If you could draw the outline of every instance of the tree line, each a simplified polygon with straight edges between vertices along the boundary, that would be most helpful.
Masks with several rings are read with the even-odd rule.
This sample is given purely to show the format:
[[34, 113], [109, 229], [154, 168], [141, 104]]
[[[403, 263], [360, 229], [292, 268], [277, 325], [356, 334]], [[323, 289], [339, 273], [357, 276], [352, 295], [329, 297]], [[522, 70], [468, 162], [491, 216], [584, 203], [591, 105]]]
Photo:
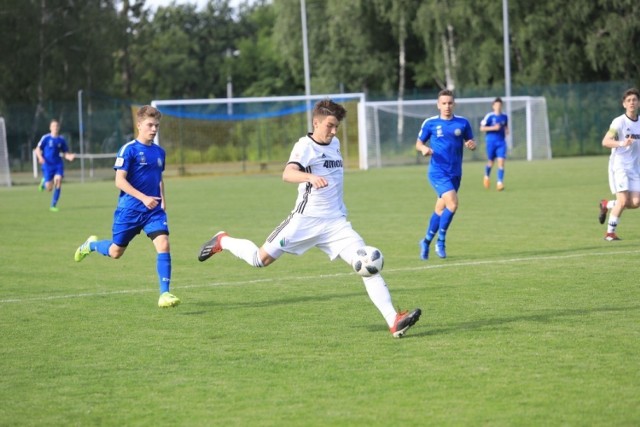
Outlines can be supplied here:
[[[209, 0], [205, 8], [174, 4], [152, 10], [145, 0], [1, 0], [0, 5], [0, 53], [0, 113], [5, 114], [16, 103], [33, 105], [34, 129], [49, 100], [74, 101], [79, 89], [140, 103], [156, 99], [193, 98], [225, 98], [231, 88], [233, 96], [303, 95], [305, 89], [300, 0], [246, 0], [234, 9], [228, 0]], [[475, 88], [505, 93], [502, 0], [305, 0], [312, 93], [363, 92], [378, 98], [393, 98], [415, 93], [432, 93], [441, 88], [470, 91]], [[511, 85], [547, 85], [613, 81], [640, 82], [640, 60], [635, 48], [640, 37], [640, 3], [634, 0], [536, 0], [508, 0]]]

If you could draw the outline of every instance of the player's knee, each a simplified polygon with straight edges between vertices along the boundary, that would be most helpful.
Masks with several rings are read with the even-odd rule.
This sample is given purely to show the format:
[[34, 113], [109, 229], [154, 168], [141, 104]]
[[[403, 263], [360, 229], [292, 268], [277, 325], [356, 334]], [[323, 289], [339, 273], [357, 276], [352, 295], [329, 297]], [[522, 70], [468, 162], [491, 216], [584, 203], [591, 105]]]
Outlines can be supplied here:
[[126, 249], [126, 247], [121, 247], [114, 244], [112, 244], [109, 248], [109, 256], [114, 259], [119, 259], [124, 253]]

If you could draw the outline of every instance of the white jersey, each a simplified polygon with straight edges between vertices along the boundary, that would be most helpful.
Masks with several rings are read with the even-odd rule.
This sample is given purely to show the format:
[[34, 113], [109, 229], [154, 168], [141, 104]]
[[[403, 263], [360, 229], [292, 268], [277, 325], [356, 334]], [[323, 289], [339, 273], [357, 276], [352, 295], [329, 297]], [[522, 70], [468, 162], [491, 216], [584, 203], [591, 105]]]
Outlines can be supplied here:
[[298, 165], [306, 172], [326, 179], [328, 186], [323, 188], [313, 188], [310, 183], [299, 183], [298, 188], [298, 195], [295, 208], [291, 212], [310, 217], [329, 218], [346, 217], [347, 211], [343, 199], [343, 190], [344, 176], [343, 161], [340, 151], [340, 142], [335, 136], [329, 144], [322, 144], [316, 142], [308, 135], [301, 138], [296, 142], [290, 155], [288, 163], [293, 163]]
[[609, 163], [609, 170], [635, 170], [640, 168], [640, 120], [633, 121], [624, 114], [613, 120], [610, 126], [609, 132], [615, 134], [614, 138], [618, 141], [622, 141], [630, 135], [634, 141], [629, 147], [620, 147], [612, 148]]

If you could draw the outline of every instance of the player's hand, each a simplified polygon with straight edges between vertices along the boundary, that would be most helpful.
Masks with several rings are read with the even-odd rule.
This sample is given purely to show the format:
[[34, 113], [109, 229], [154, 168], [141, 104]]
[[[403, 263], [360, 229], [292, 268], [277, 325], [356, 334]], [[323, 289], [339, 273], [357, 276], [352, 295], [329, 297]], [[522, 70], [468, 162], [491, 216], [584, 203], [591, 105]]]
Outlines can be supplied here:
[[421, 152], [424, 157], [427, 157], [433, 154], [433, 150], [431, 147], [424, 145], [426, 146], [421, 147]]
[[67, 153], [66, 155], [66, 159], [69, 161], [73, 161], [75, 158], [75, 154], [73, 153]]
[[473, 151], [476, 147], [476, 145], [475, 141], [471, 140], [469, 140], [465, 142], [465, 146], [469, 149]]
[[142, 201], [145, 206], [150, 210], [151, 210], [158, 206], [162, 199], [161, 197], [157, 197], [145, 196]]
[[628, 147], [632, 145], [634, 141], [631, 135], [627, 135], [624, 140], [619, 143], [619, 146], [622, 147]]
[[328, 186], [328, 181], [323, 177], [312, 175], [309, 181], [313, 187], [319, 189], [319, 188], [323, 188]]

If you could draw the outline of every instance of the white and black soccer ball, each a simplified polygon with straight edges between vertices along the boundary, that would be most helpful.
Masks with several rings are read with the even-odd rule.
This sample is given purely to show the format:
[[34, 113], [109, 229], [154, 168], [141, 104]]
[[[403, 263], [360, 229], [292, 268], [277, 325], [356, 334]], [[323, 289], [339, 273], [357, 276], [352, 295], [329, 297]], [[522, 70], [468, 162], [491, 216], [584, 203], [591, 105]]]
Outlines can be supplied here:
[[365, 246], [357, 250], [351, 264], [355, 272], [364, 277], [369, 277], [379, 273], [383, 268], [384, 262], [384, 258], [380, 250], [371, 246]]

